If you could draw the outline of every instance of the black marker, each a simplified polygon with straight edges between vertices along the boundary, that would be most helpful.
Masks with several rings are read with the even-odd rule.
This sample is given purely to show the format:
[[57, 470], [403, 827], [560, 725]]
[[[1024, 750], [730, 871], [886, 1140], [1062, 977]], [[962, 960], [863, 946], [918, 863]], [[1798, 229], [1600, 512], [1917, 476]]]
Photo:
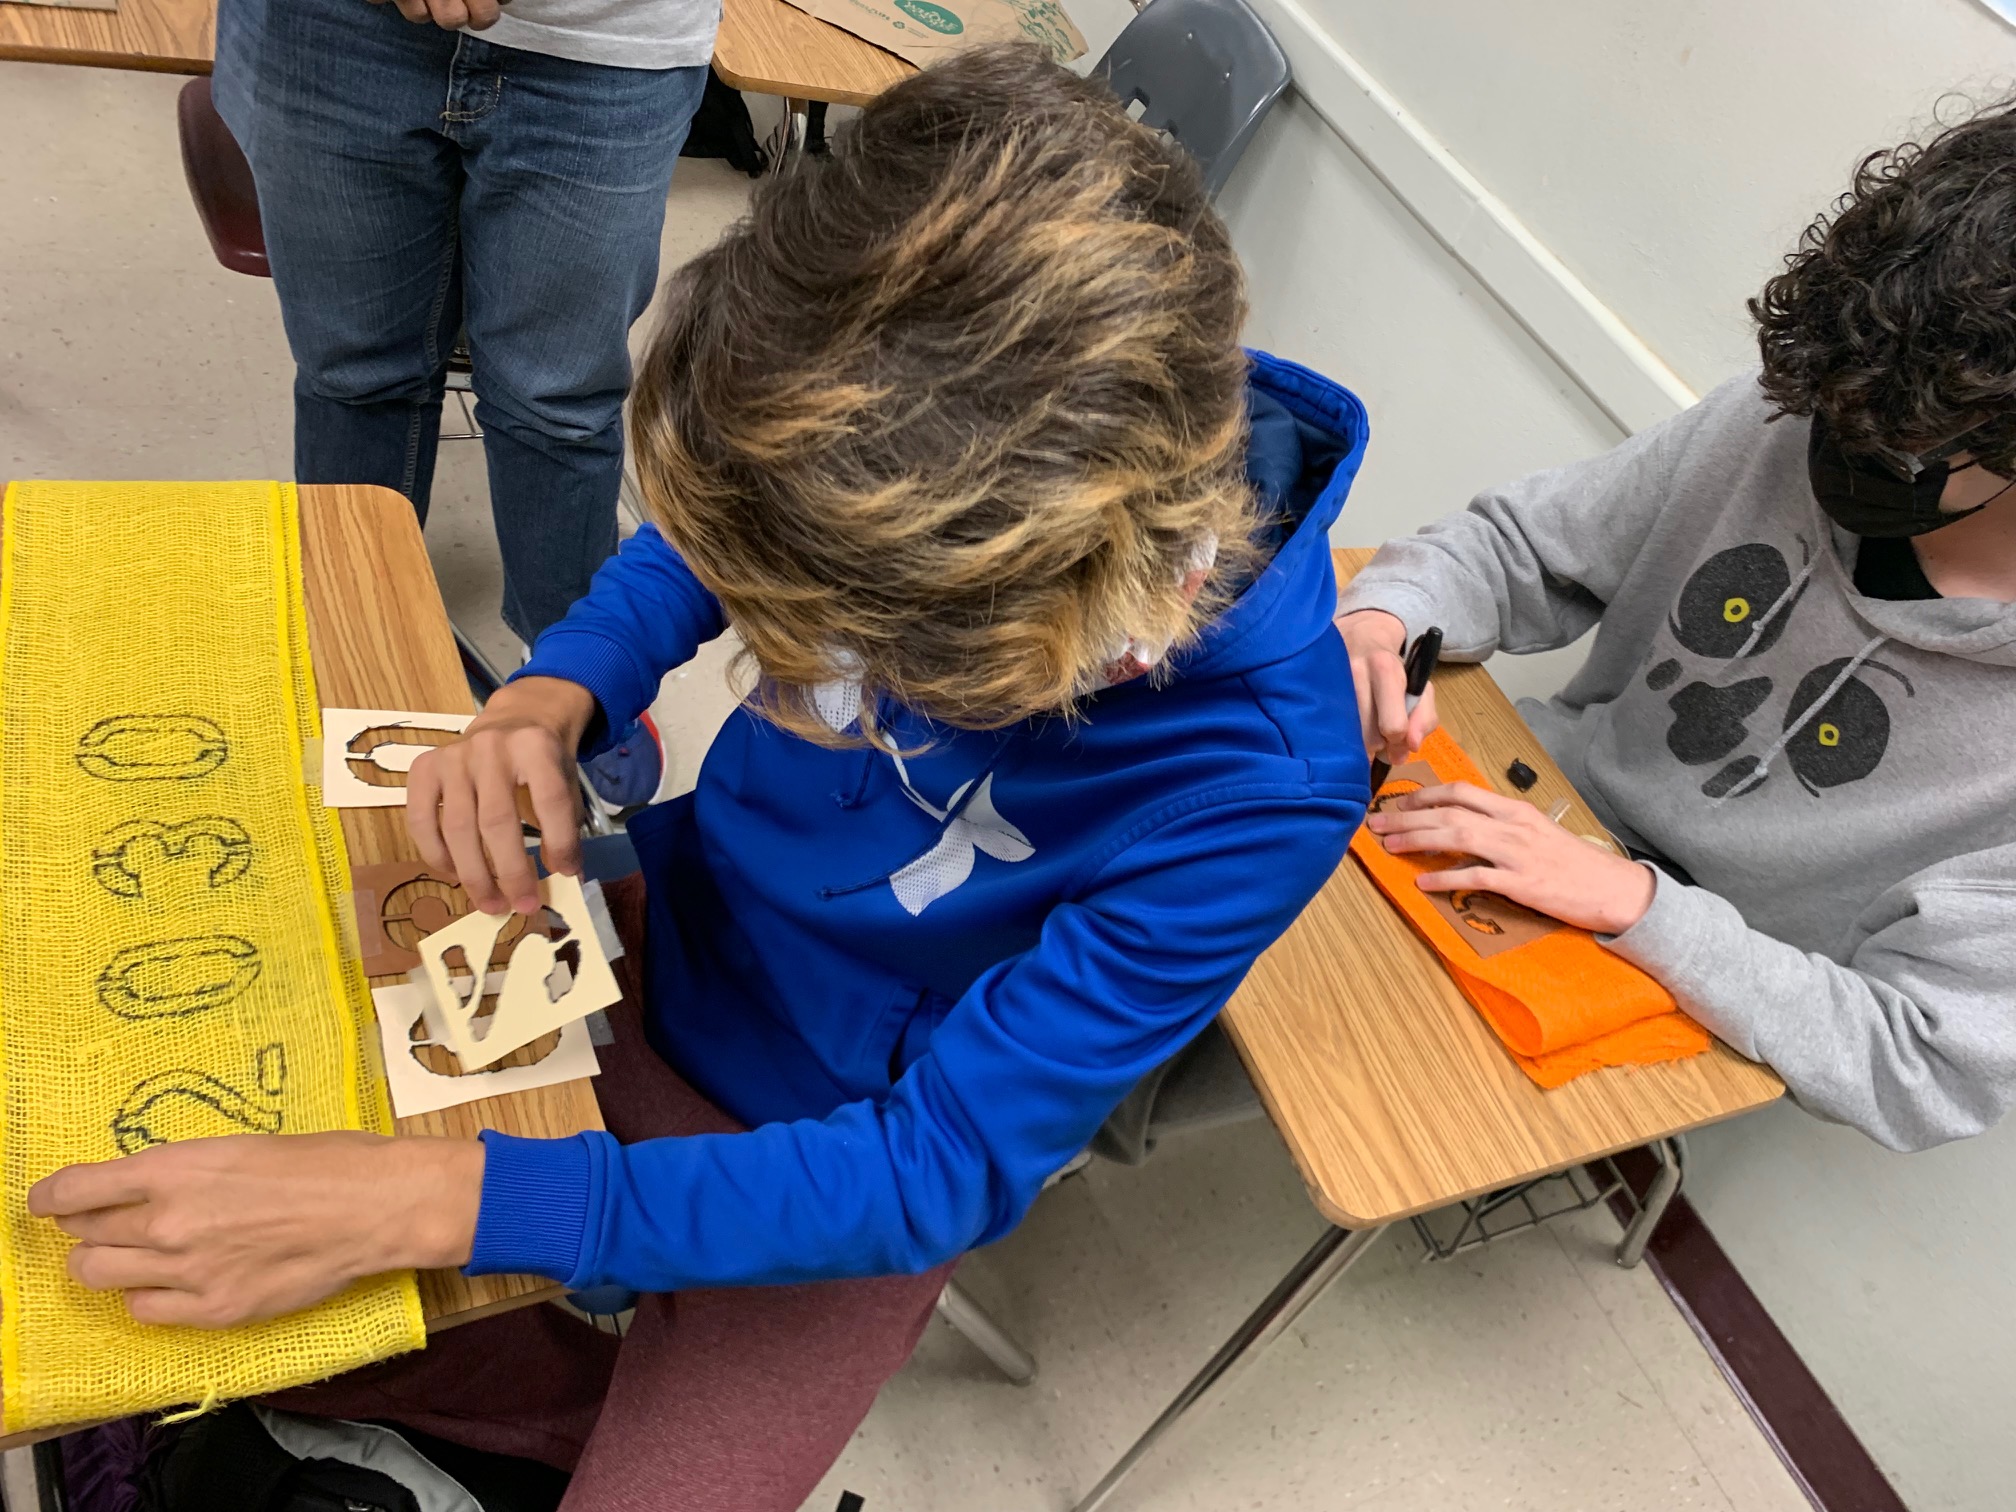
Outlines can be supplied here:
[[[1444, 635], [1439, 627], [1430, 626], [1414, 641], [1406, 656], [1406, 709], [1411, 716], [1435, 672]], [[1370, 790], [1375, 796], [1388, 778], [1390, 763], [1376, 759], [1371, 763], [1369, 779]]]

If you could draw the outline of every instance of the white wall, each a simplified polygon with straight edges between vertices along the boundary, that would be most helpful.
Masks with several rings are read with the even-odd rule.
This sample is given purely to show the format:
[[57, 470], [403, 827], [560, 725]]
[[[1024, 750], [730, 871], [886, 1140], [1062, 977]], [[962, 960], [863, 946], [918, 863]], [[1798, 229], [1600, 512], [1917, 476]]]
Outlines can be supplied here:
[[[1989, 98], [2016, 81], [2016, 31], [1971, 0], [1465, 0], [1293, 0], [1686, 384], [1702, 391], [1753, 361], [1742, 305], [1863, 153], [1924, 123], [1947, 90]], [[1915, 1512], [2000, 1512], [2016, 1484], [2016, 1264], [2016, 1130], [1907, 1160], [1784, 1106], [1697, 1137], [1693, 1200]], [[1367, 399], [1374, 437], [1361, 482], [1335, 533], [1339, 544], [1370, 544], [1458, 506], [1483, 484], [1610, 445], [1620, 434], [1603, 410], [1524, 328], [1531, 322], [1468, 273], [1385, 183], [1324, 120], [1350, 114], [1292, 94], [1268, 122], [1222, 202], [1253, 279], [1253, 341], [1336, 375]], [[1493, 666], [1519, 692], [1557, 685], [1566, 668], [1561, 655]]]

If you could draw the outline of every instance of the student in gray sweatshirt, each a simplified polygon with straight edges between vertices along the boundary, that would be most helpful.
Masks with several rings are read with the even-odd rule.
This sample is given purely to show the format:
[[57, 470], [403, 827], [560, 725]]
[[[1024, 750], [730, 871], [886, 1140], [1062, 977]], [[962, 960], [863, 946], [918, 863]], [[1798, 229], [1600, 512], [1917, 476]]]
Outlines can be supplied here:
[[1742, 1053], [1772, 1065], [1804, 1106], [1900, 1150], [1918, 1150], [1992, 1127], [2016, 1094], [2016, 107], [2004, 105], [1931, 140], [1872, 156], [1753, 303], [1764, 365], [1607, 454], [1484, 492], [1464, 511], [1383, 548], [1343, 596], [1339, 613], [1376, 751], [1402, 759], [1432, 724], [1432, 702], [1408, 717], [1399, 652], [1424, 627], [1441, 625], [1451, 659], [1550, 650], [1596, 629], [1589, 660], [1562, 693], [1521, 712], [1634, 859], [1578, 841], [1528, 804], [1459, 785], [1421, 791], [1368, 821], [1390, 850], [1463, 854], [1424, 888], [1485, 887], [1584, 927], [1670, 988], [1684, 1007]]

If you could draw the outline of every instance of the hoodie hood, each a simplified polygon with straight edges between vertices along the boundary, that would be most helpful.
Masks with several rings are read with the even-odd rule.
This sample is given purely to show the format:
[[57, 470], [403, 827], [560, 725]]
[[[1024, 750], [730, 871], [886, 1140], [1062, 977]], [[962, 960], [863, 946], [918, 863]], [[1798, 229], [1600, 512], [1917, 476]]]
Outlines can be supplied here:
[[1330, 630], [1336, 597], [1329, 538], [1363, 458], [1370, 430], [1363, 404], [1347, 389], [1303, 367], [1263, 352], [1250, 354], [1248, 477], [1273, 520], [1272, 534], [1279, 543], [1267, 565], [1239, 597], [1203, 631], [1197, 643], [1172, 658], [1173, 668], [1184, 677], [1233, 677], [1299, 653]]
[[1977, 598], [1890, 600], [1864, 597], [1854, 585], [1853, 566], [1860, 539], [1832, 524], [1809, 495], [1816, 537], [1829, 541], [1833, 549], [1823, 553], [1821, 567], [1852, 612], [1870, 628], [1872, 636], [1918, 649], [2003, 667], [2016, 667], [2016, 603]]

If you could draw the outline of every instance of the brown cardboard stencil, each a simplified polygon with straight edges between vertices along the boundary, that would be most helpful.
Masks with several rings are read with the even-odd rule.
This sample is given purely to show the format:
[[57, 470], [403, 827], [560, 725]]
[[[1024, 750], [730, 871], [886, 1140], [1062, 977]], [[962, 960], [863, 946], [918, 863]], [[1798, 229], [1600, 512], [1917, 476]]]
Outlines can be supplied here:
[[[1424, 894], [1433, 907], [1456, 929], [1457, 935], [1481, 957], [1489, 957], [1523, 946], [1566, 927], [1558, 921], [1492, 892], [1476, 889], [1459, 889], [1452, 892], [1429, 892]], [[1394, 768], [1370, 806], [1372, 812], [1380, 811], [1391, 799], [1443, 781], [1427, 762], [1414, 760]], [[1445, 870], [1475, 859], [1461, 857]]]
[[1026, 40], [1043, 46], [1057, 62], [1067, 63], [1085, 54], [1086, 42], [1059, 0], [789, 0], [795, 7], [924, 68], [953, 52], [984, 43]]
[[1385, 782], [1368, 807], [1368, 812], [1381, 812], [1394, 798], [1440, 783], [1441, 779], [1427, 763], [1416, 759], [1392, 768]]
[[[420, 861], [396, 861], [353, 867], [352, 877], [361, 950], [366, 976], [404, 976], [420, 966], [419, 942], [472, 910], [466, 894], [452, 878], [441, 877]], [[545, 911], [533, 916], [509, 915], [491, 954], [491, 969], [502, 969], [522, 936], [550, 932]]]
[[1489, 957], [1530, 943], [1564, 927], [1560, 922], [1518, 904], [1496, 893], [1472, 889], [1460, 889], [1453, 892], [1427, 894], [1434, 907], [1458, 929], [1459, 936], [1481, 956]]

